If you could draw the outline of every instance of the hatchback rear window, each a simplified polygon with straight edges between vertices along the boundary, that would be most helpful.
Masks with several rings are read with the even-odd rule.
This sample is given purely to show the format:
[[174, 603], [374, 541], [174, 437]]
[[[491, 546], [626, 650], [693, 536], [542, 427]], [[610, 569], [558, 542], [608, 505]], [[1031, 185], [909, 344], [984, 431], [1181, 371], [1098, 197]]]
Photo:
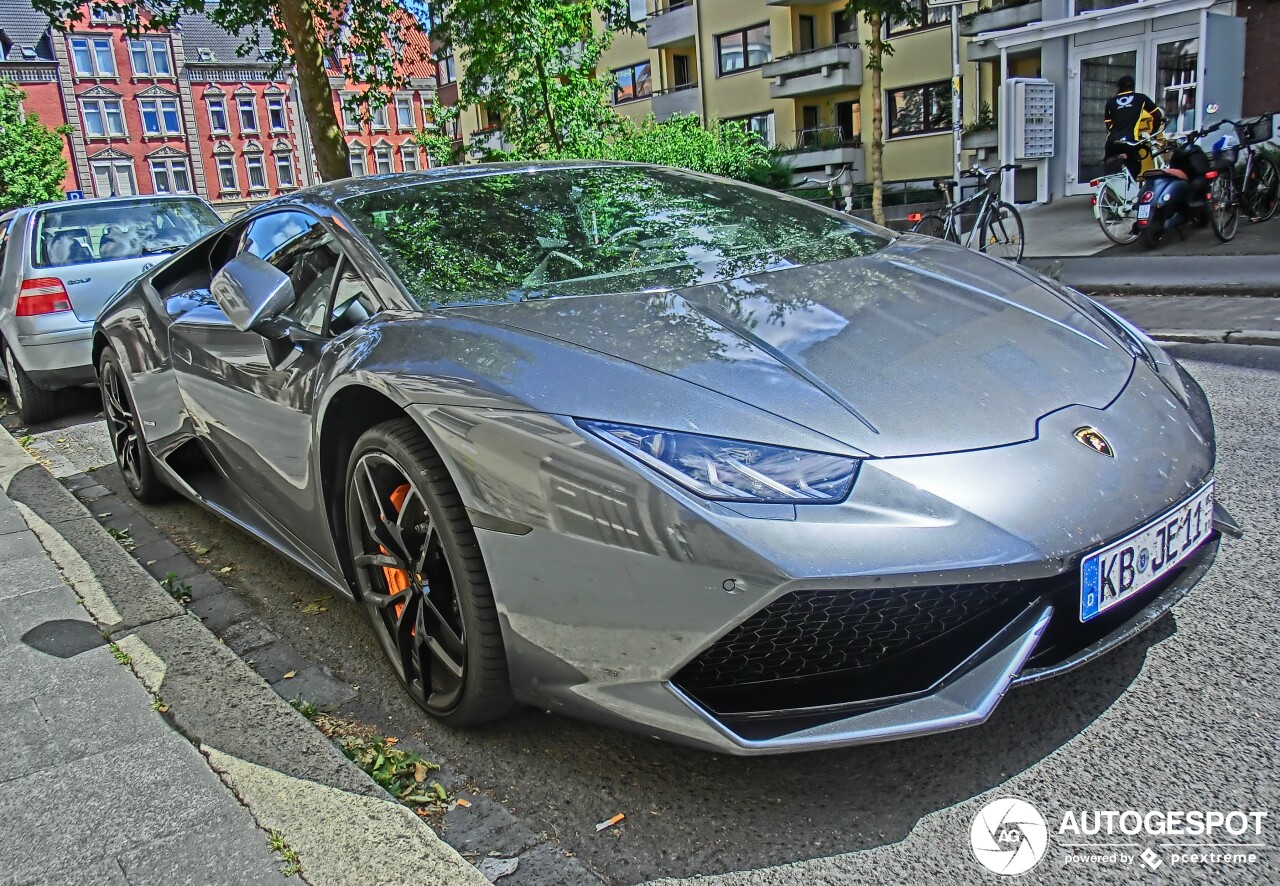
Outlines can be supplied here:
[[126, 259], [177, 251], [220, 223], [218, 216], [200, 200], [139, 199], [106, 203], [88, 203], [42, 210], [37, 217], [33, 247], [33, 265], [39, 268], [64, 266]]

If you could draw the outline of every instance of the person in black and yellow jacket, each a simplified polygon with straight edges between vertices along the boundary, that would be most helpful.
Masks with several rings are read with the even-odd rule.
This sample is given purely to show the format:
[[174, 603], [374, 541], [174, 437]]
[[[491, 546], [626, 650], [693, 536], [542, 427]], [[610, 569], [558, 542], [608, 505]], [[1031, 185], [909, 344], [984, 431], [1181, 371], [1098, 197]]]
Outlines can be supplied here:
[[1136, 178], [1141, 175], [1145, 151], [1134, 145], [1123, 144], [1120, 140], [1134, 140], [1142, 136], [1159, 130], [1164, 125], [1165, 117], [1163, 110], [1147, 95], [1135, 92], [1135, 82], [1132, 76], [1124, 75], [1117, 82], [1118, 93], [1107, 102], [1105, 109], [1105, 122], [1108, 133], [1106, 147], [1106, 157], [1121, 156], [1132, 175]]

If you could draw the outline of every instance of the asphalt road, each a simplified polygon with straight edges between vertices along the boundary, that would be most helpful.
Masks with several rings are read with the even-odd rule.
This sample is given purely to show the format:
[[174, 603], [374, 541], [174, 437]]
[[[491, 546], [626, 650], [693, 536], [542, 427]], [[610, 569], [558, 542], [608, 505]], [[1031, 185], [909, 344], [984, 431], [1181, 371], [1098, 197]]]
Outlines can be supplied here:
[[[1050, 822], [1049, 853], [1021, 882], [1123, 882], [1146, 876], [1153, 882], [1280, 883], [1280, 820], [1265, 821], [1254, 865], [1163, 864], [1154, 874], [1137, 865], [1065, 864], [1057, 824], [1068, 810], [1280, 810], [1277, 752], [1280, 658], [1276, 656], [1279, 518], [1280, 349], [1237, 346], [1188, 346], [1175, 350], [1210, 393], [1219, 427], [1218, 497], [1248, 530], [1244, 540], [1227, 542], [1212, 573], [1168, 620], [1102, 660], [1053, 682], [1013, 690], [986, 725], [948, 735], [834, 752], [749, 760], [714, 756], [527, 709], [478, 733], [455, 733], [428, 721], [398, 688], [359, 609], [329, 597], [321, 585], [246, 535], [187, 503], [141, 509], [166, 534], [210, 549], [211, 568], [233, 567], [221, 577], [302, 654], [326, 665], [360, 692], [342, 711], [397, 736], [416, 738], [539, 833], [547, 833], [609, 884], [724, 873], [723, 884], [828, 883], [1010, 882], [979, 868], [970, 850], [969, 827], [974, 815], [990, 798], [1016, 796], [1032, 802]], [[91, 397], [79, 413], [35, 434], [82, 469], [110, 461]], [[1117, 838], [1142, 849], [1171, 839], [1142, 836]], [[620, 811], [624, 823], [597, 835], [594, 824]], [[112, 468], [94, 474], [109, 487], [121, 488]]]

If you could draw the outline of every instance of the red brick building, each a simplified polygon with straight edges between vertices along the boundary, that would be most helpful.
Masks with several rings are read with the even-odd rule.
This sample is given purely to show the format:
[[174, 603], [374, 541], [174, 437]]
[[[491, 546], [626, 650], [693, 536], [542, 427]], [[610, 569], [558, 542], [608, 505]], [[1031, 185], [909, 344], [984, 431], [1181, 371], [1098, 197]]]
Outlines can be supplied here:
[[[28, 94], [23, 107], [49, 126], [70, 125], [64, 151], [70, 166], [63, 188], [90, 196], [193, 192], [212, 201], [224, 215], [316, 181], [313, 154], [294, 83], [288, 72], [276, 75], [260, 54], [239, 55], [240, 37], [224, 32], [204, 16], [183, 16], [175, 27], [129, 39], [119, 18], [87, 8], [84, 20], [61, 34], [26, 0], [0, 0], [0, 78], [16, 82]], [[426, 160], [411, 138], [424, 127], [437, 85], [435, 64], [425, 60], [411, 64], [408, 88], [394, 92], [388, 105], [366, 122], [344, 110], [342, 100], [367, 88], [346, 80], [336, 59], [329, 63], [335, 104], [347, 130], [354, 175], [424, 168]], [[425, 47], [425, 34], [415, 37]]]
[[404, 61], [399, 72], [407, 81], [406, 89], [394, 91], [385, 106], [363, 113], [351, 104], [368, 89], [364, 84], [352, 80], [342, 72], [351, 66], [332, 58], [328, 65], [330, 83], [348, 145], [350, 167], [354, 176], [416, 170], [427, 167], [426, 157], [412, 138], [430, 122], [429, 114], [438, 85], [436, 64], [428, 59], [431, 54], [428, 38], [422, 32], [410, 32], [404, 51]]
[[1271, 112], [1280, 112], [1280, 79], [1277, 75], [1277, 65], [1280, 61], [1280, 0], [1241, 0], [1237, 4], [1237, 15], [1246, 18], [1245, 45], [1245, 72], [1243, 102], [1243, 111], [1247, 116]]

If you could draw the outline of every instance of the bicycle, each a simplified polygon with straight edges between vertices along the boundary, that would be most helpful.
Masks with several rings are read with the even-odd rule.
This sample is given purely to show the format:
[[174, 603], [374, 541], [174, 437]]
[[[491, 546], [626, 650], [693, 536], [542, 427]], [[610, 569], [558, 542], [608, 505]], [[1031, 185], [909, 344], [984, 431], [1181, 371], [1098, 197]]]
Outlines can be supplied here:
[[[955, 201], [954, 190], [959, 184], [955, 179], [939, 179], [934, 182], [935, 187], [943, 193], [946, 206], [942, 214], [933, 213], [922, 215], [912, 227], [912, 232], [935, 237], [1016, 263], [1021, 261], [1025, 249], [1024, 228], [1022, 220], [1016, 209], [999, 198], [1003, 172], [1020, 168], [1018, 164], [1006, 164], [995, 170], [990, 170], [975, 164], [961, 177], [981, 179], [982, 188], [977, 193], [959, 202]], [[975, 205], [977, 209], [973, 223], [962, 242], [961, 217]]]
[[[1123, 165], [1119, 171], [1093, 180], [1089, 183], [1095, 190], [1092, 200], [1093, 212], [1105, 236], [1117, 245], [1126, 245], [1135, 241], [1138, 236], [1135, 224], [1137, 216], [1137, 199], [1142, 187], [1141, 179], [1133, 176], [1127, 165]], [[1162, 133], [1152, 133], [1132, 141], [1125, 140], [1121, 143], [1141, 148], [1153, 162], [1155, 169], [1163, 168], [1166, 164], [1163, 158], [1170, 146], [1162, 141]]]
[[1280, 203], [1280, 171], [1271, 158], [1255, 150], [1254, 146], [1268, 141], [1272, 138], [1273, 124], [1273, 113], [1268, 113], [1249, 120], [1234, 122], [1238, 140], [1246, 155], [1239, 191], [1241, 207], [1255, 224], [1273, 218]]

